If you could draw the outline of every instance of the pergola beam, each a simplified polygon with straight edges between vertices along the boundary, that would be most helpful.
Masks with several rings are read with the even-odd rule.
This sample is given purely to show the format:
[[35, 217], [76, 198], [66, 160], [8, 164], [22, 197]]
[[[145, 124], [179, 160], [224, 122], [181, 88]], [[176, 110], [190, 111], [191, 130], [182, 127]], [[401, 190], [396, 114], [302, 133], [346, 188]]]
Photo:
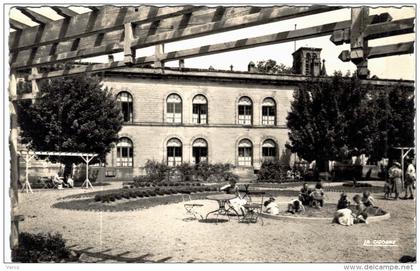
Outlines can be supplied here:
[[57, 14], [65, 18], [69, 18], [75, 16], [80, 14], [66, 7], [54, 6], [52, 7], [51, 7]]
[[[203, 46], [195, 48], [171, 52], [163, 53], [158, 56], [151, 56], [136, 58], [133, 65], [150, 64], [159, 61], [164, 62], [181, 59], [201, 56], [249, 48], [271, 44], [275, 44], [310, 38], [328, 35], [335, 31], [348, 28], [349, 28], [352, 21], [348, 20], [339, 22], [288, 31], [257, 37], [222, 43]], [[42, 73], [36, 76], [30, 76], [29, 80], [36, 79], [47, 78], [61, 76], [79, 74], [77, 73], [95, 72], [112, 69], [125, 67], [127, 61], [117, 61], [108, 63], [88, 65], [65, 70]]]
[[31, 27], [31, 26], [24, 23], [11, 18], [9, 18], [9, 21], [10, 27], [16, 30], [22, 30], [26, 28]]
[[[199, 8], [191, 6], [175, 7], [165, 7], [161, 8], [150, 6], [143, 6], [139, 8], [129, 7], [122, 7], [106, 6], [95, 12], [90, 12], [79, 14], [70, 18], [70, 20], [63, 19], [48, 23], [46, 23], [44, 28], [36, 27], [22, 31], [21, 36], [11, 33], [9, 39], [9, 47], [11, 52], [32, 48], [64, 41], [66, 40], [80, 38], [95, 34], [108, 32], [119, 29], [123, 29], [124, 24], [130, 22], [134, 24], [151, 22], [178, 15], [187, 13]], [[18, 9], [25, 10], [24, 8], [18, 6]]]
[[[366, 55], [367, 59], [371, 59], [389, 56], [399, 55], [406, 54], [410, 54], [414, 52], [414, 41], [410, 42], [407, 42], [388, 45], [379, 46], [373, 47], [368, 47], [366, 51]], [[350, 51], [346, 50], [345, 50], [340, 53], [339, 58], [341, 60], [344, 62], [347, 62], [351, 60], [351, 55]]]
[[22, 12], [22, 13], [33, 21], [39, 24], [44, 25], [55, 21], [45, 16], [31, 10], [27, 8], [17, 6], [16, 9], [17, 9]]
[[[365, 39], [369, 40], [397, 35], [412, 33], [414, 32], [414, 22], [415, 18], [414, 17], [388, 22], [380, 23], [368, 25], [364, 34], [365, 35]], [[350, 29], [346, 29], [345, 31], [340, 32], [336, 32], [332, 35], [330, 40], [336, 45], [340, 45], [344, 43], [350, 43]]]
[[[338, 9], [338, 7], [322, 6], [312, 6], [308, 7], [276, 7], [263, 10], [257, 13], [238, 17], [228, 18], [214, 22], [188, 27], [181, 30], [174, 30], [153, 35], [149, 35], [133, 38], [131, 42], [130, 48], [135, 49], [144, 48], [149, 46], [191, 38], [233, 30], [241, 28], [263, 24], [324, 12]], [[11, 63], [11, 67], [18, 69], [24, 67], [39, 65], [50, 64], [87, 57], [92, 57], [111, 53], [115, 53], [124, 51], [124, 41], [119, 41], [98, 46], [89, 46], [88, 48], [74, 51], [67, 51], [63, 53], [39, 57], [34, 57], [33, 52], [29, 51], [24, 55], [18, 54], [15, 62]], [[45, 47], [44, 51], [49, 51]]]

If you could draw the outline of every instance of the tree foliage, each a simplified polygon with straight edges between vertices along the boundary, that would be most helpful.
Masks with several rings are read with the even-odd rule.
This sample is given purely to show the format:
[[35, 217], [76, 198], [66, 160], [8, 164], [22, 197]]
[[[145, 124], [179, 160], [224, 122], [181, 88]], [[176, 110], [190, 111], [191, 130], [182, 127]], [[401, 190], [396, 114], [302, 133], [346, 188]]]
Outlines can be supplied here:
[[287, 125], [290, 131], [289, 135], [290, 143], [287, 147], [304, 159], [310, 161], [316, 160], [321, 168], [324, 161], [330, 160], [343, 161], [353, 155], [366, 154], [374, 160], [378, 160], [383, 157], [388, 157], [390, 147], [399, 146], [413, 146], [414, 138], [414, 103], [412, 97], [413, 93], [412, 89], [405, 88], [400, 85], [379, 89], [366, 85], [362, 85], [356, 77], [343, 76], [337, 71], [330, 80], [310, 79], [302, 84], [294, 93], [294, 99], [291, 104], [291, 110], [287, 117]]
[[288, 74], [292, 73], [292, 68], [285, 65], [281, 63], [279, 65], [275, 60], [269, 59], [265, 61], [258, 61], [256, 67], [257, 71], [261, 73], [263, 73], [270, 74], [268, 73], [275, 74]]
[[[82, 76], [52, 79], [44, 83], [35, 103], [31, 104], [21, 102], [19, 106], [20, 114], [19, 122], [22, 140], [31, 149], [39, 151], [52, 151], [98, 153], [100, 159], [104, 159], [106, 153], [110, 151], [112, 143], [118, 140], [118, 133], [122, 126], [123, 121], [121, 111], [113, 95], [107, 88], [103, 88], [98, 77]], [[51, 157], [51, 160], [68, 163], [79, 162], [78, 158], [68, 157], [63, 159]]]

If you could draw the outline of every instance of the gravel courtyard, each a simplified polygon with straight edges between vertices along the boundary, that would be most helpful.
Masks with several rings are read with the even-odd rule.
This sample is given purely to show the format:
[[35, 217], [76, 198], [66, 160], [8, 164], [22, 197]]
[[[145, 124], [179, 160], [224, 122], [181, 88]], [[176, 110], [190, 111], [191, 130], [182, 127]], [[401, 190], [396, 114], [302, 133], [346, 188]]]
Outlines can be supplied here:
[[[98, 262], [110, 262], [114, 261], [127, 262], [397, 262], [404, 255], [415, 256], [415, 201], [384, 201], [381, 194], [374, 194], [378, 205], [392, 214], [390, 219], [365, 225], [361, 224], [349, 227], [333, 224], [329, 221], [309, 220], [278, 220], [264, 219], [264, 225], [238, 223], [235, 219], [222, 223], [204, 223], [197, 221], [185, 221], [186, 215], [183, 203], [163, 205], [147, 209], [134, 211], [112, 212], [79, 211], [54, 208], [50, 207], [64, 196], [82, 193], [86, 190], [77, 188], [65, 190], [39, 190], [31, 194], [20, 193], [19, 198], [20, 211], [26, 218], [20, 225], [20, 230], [34, 233], [43, 232], [60, 232], [73, 250], [84, 252], [89, 259]], [[384, 247], [376, 247], [362, 246], [366, 240], [396, 240], [396, 246]], [[204, 204], [198, 211], [204, 215], [208, 212], [217, 208], [216, 201], [200, 200], [195, 202]], [[329, 192], [327, 201], [336, 203], [339, 193]], [[121, 183], [114, 183], [108, 186], [95, 188], [95, 190], [118, 188]], [[286, 201], [292, 199], [285, 197], [280, 199]]]

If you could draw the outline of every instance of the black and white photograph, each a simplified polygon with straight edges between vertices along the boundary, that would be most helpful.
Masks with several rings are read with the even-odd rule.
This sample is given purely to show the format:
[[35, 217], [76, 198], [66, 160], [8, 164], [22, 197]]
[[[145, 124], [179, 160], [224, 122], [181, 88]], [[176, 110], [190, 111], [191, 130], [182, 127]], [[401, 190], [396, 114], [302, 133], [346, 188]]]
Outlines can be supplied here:
[[105, 2], [101, 3], [3, 3], [3, 183], [2, 187], [3, 231], [2, 265], [9, 270], [48, 268], [103, 268], [143, 268], [162, 265], [167, 268], [201, 268], [195, 264], [214, 264], [209, 268], [236, 268], [227, 264], [265, 264], [248, 267], [284, 270], [415, 270], [417, 253], [416, 126], [416, 3], [306, 3], [282, 2], [260, 3], [238, 3]]

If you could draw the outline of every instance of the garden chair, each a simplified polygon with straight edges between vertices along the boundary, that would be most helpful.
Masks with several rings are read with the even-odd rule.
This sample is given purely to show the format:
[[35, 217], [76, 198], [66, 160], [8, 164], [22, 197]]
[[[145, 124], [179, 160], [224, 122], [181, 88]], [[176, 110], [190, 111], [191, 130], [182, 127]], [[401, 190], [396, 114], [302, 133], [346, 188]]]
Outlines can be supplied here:
[[249, 223], [257, 223], [258, 220], [260, 220], [262, 225], [264, 224], [263, 220], [261, 216], [263, 205], [265, 192], [261, 191], [248, 191], [248, 193], [247, 193], [249, 197], [252, 195], [256, 197], [260, 196], [262, 200], [258, 201], [253, 201], [251, 200], [247, 202], [244, 206], [244, 207], [246, 211], [240, 222]]
[[202, 221], [204, 219], [202, 215], [199, 213], [198, 213], [196, 209], [204, 206], [203, 204], [193, 203], [191, 203], [192, 200], [190, 194], [186, 194], [188, 195], [182, 195], [182, 199], [184, 203], [184, 207], [186, 211], [186, 215], [190, 216], [182, 220], [186, 221], [191, 220], [195, 220], [200, 219], [197, 217], [200, 217]]

